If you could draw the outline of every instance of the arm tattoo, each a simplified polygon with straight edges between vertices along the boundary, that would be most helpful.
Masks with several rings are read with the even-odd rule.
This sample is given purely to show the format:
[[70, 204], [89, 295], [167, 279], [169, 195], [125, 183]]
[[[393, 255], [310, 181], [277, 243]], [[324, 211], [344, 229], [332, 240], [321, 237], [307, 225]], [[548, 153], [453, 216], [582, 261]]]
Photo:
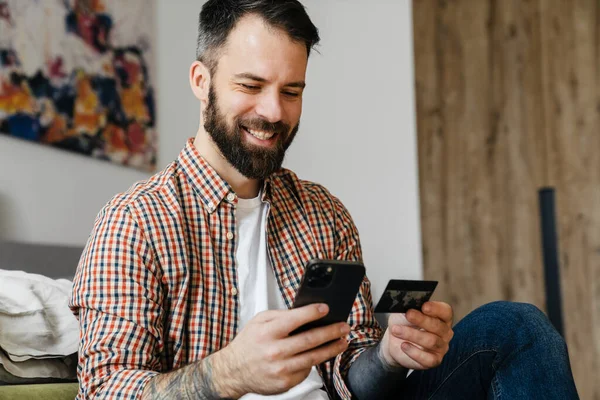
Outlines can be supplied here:
[[224, 399], [218, 393], [213, 380], [213, 371], [210, 356], [202, 360], [175, 371], [169, 373], [158, 375], [151, 379], [144, 388], [142, 396], [142, 400], [190, 399], [207, 400], [215, 400]]
[[386, 398], [387, 395], [397, 392], [398, 388], [406, 378], [408, 369], [401, 367], [391, 367], [383, 360], [380, 351], [380, 343], [379, 345], [370, 348], [362, 353], [351, 366], [347, 376], [347, 381], [349, 388], [353, 395], [352, 398], [360, 400], [378, 398]]

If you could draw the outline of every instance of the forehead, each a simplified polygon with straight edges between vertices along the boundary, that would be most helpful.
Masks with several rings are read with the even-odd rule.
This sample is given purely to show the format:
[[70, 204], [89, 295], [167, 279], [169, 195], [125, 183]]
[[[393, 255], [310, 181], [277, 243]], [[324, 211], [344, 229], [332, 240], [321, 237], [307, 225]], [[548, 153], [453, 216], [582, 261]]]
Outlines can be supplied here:
[[306, 45], [302, 42], [294, 41], [283, 30], [270, 26], [260, 17], [253, 15], [247, 15], [240, 20], [230, 34], [225, 45], [219, 61], [219, 70], [231, 75], [249, 72], [272, 81], [283, 80], [304, 80], [307, 66], [308, 58]]

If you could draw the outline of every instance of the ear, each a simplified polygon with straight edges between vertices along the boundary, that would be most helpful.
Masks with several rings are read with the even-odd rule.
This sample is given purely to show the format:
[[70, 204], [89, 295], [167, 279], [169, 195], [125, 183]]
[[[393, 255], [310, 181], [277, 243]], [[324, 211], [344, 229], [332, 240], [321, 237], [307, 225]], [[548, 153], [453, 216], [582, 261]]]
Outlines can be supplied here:
[[208, 69], [203, 63], [199, 61], [195, 61], [190, 68], [190, 85], [193, 92], [196, 98], [200, 99], [203, 109], [208, 102], [209, 92], [210, 85], [211, 79], [210, 73]]

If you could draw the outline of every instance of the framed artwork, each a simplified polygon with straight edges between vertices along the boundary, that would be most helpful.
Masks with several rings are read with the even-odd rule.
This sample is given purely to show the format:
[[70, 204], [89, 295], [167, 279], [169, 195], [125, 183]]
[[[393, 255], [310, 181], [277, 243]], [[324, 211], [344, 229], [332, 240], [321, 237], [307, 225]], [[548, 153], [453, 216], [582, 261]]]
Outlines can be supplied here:
[[156, 164], [157, 144], [154, 85], [154, 0], [0, 0], [0, 134], [45, 144], [145, 170], [154, 170]]

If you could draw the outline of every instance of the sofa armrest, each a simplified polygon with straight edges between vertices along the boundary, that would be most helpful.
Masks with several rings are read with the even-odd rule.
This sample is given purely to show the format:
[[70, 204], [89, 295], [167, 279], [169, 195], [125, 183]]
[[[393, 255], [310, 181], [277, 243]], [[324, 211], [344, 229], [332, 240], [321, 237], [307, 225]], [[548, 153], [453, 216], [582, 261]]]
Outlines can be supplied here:
[[34, 384], [14, 385], [0, 386], [0, 400], [11, 400], [15, 399], [24, 400], [74, 400], [78, 392], [79, 383], [56, 383], [54, 384]]

